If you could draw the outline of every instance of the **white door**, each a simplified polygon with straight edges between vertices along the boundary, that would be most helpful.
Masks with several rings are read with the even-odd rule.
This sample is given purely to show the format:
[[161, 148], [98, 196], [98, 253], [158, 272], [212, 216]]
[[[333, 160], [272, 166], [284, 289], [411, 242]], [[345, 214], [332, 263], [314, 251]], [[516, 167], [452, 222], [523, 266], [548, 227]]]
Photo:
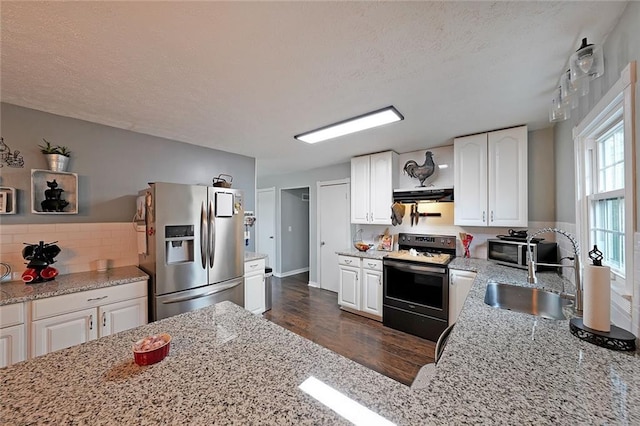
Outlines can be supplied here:
[[382, 316], [382, 272], [368, 269], [362, 269], [362, 305], [361, 307], [362, 311], [378, 316]]
[[264, 274], [260, 273], [256, 274], [245, 275], [245, 309], [250, 311], [255, 314], [262, 314], [265, 310], [265, 289]]
[[35, 321], [32, 322], [33, 331], [33, 356], [38, 356], [83, 343], [97, 338], [98, 334], [97, 330], [98, 326], [97, 309], [93, 308], [80, 311]]
[[13, 326], [0, 329], [0, 368], [6, 367], [26, 359], [25, 325], [23, 324]]
[[391, 206], [393, 203], [393, 162], [394, 158], [392, 152], [385, 152], [371, 155], [370, 162], [370, 205], [369, 222], [373, 224], [384, 224], [391, 225]]
[[143, 297], [115, 303], [99, 307], [100, 331], [100, 337], [113, 334], [143, 325], [147, 323], [147, 298]]
[[318, 239], [319, 264], [318, 269], [318, 283], [321, 288], [335, 292], [339, 290], [338, 258], [337, 251], [346, 250], [351, 247], [350, 228], [350, 185], [347, 181], [338, 183], [322, 182], [318, 183], [318, 222], [319, 226]]
[[340, 306], [348, 307], [356, 310], [360, 310], [360, 268], [356, 267], [344, 266], [340, 265], [339, 268], [339, 295], [338, 302]]
[[488, 174], [489, 226], [528, 226], [527, 158], [527, 130], [525, 126], [488, 133]]
[[370, 155], [351, 158], [351, 176], [351, 223], [358, 224], [365, 224], [370, 222]]
[[454, 221], [456, 225], [487, 226], [488, 222], [487, 199], [487, 133], [457, 138], [454, 141], [454, 186], [455, 190]]
[[263, 189], [258, 190], [257, 206], [256, 213], [256, 248], [257, 252], [267, 255], [266, 265], [272, 267], [276, 264], [275, 223], [275, 188]]

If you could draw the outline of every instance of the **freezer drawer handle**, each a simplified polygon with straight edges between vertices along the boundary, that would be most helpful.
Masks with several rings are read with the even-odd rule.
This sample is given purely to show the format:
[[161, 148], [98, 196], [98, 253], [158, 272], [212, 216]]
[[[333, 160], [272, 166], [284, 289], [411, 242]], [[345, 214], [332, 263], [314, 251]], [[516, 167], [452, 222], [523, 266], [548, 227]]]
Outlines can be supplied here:
[[220, 288], [198, 295], [185, 297], [181, 298], [176, 298], [161, 302], [164, 304], [169, 304], [182, 302], [201, 298], [209, 296], [237, 286], [243, 281], [239, 281], [238, 283], [228, 284]]

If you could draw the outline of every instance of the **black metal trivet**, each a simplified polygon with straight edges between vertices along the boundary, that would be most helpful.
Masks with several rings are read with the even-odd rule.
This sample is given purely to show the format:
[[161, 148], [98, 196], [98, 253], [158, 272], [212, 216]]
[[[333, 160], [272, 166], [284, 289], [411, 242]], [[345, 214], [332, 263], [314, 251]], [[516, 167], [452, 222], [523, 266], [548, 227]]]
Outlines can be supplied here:
[[582, 318], [572, 318], [570, 321], [570, 330], [573, 335], [592, 344], [616, 351], [636, 351], [635, 336], [631, 333], [612, 324], [610, 332], [604, 332], [592, 329], [584, 325]]

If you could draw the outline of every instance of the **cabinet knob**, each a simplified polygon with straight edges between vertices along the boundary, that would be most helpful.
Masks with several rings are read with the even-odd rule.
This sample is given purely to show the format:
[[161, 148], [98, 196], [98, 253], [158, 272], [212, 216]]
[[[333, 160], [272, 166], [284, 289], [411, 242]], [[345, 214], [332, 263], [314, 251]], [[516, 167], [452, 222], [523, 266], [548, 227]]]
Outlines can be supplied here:
[[320, 245], [323, 246], [327, 243], [325, 241], [321, 241]]

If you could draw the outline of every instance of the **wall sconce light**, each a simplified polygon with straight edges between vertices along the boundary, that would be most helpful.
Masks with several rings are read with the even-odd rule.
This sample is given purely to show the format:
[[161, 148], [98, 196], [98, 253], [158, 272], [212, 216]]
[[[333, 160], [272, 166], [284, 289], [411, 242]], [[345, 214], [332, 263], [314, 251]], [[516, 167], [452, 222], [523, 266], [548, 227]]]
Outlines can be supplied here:
[[549, 113], [549, 118], [551, 122], [563, 121], [570, 118], [571, 110], [576, 108], [579, 104], [579, 98], [589, 94], [590, 81], [604, 74], [604, 66], [603, 51], [601, 46], [587, 43], [587, 38], [583, 38], [580, 48], [569, 58], [569, 69], [561, 75], [559, 87], [554, 91], [554, 95]]
[[581, 46], [570, 58], [570, 63], [571, 77], [574, 82], [582, 78], [586, 78], [590, 80], [600, 77], [604, 72], [603, 50], [601, 46], [587, 43], [587, 38], [583, 38]]
[[563, 121], [569, 119], [571, 111], [568, 100], [562, 97], [562, 88], [558, 87], [555, 92], [555, 96], [552, 100], [552, 104], [549, 113], [549, 118], [550, 122], [554, 122]]

